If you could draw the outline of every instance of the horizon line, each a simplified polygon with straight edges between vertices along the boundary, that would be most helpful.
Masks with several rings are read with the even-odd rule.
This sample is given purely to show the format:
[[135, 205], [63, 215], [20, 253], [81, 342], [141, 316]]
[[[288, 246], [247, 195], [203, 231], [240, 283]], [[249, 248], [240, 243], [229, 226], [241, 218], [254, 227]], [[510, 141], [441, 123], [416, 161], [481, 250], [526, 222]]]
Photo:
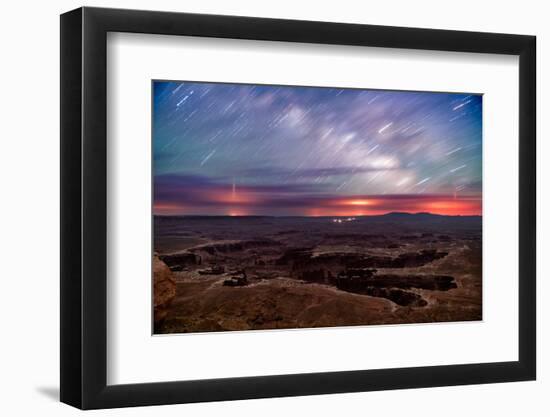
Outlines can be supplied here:
[[483, 217], [482, 214], [443, 214], [428, 212], [417, 212], [395, 211], [392, 211], [380, 214], [354, 215], [317, 215], [319, 216], [311, 215], [280, 215], [258, 214], [245, 214], [241, 215], [235, 214], [234, 215], [228, 214], [166, 214], [151, 213], [155, 217], [233, 217], [237, 218], [242, 217], [262, 217], [283, 218], [294, 217], [317, 218], [352, 218], [375, 217], [381, 217], [393, 214], [408, 215], [414, 216], [415, 215], [427, 215], [443, 217]]

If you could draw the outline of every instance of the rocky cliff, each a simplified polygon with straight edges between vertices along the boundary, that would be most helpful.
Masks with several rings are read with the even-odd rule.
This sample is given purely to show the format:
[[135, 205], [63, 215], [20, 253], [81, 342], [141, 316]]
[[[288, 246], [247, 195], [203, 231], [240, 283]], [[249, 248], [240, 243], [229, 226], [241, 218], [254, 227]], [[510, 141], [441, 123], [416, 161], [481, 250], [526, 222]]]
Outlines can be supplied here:
[[154, 320], [155, 328], [161, 325], [167, 314], [170, 305], [176, 294], [176, 283], [172, 273], [167, 265], [155, 255], [153, 259], [154, 298]]

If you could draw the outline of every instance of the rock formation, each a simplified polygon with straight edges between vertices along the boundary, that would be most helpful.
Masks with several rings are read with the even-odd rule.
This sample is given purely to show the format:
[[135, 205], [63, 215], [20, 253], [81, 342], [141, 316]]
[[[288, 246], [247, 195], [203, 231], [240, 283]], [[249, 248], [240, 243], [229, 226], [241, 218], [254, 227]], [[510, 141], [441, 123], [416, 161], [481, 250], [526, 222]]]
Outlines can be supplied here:
[[201, 265], [201, 256], [185, 251], [177, 253], [162, 255], [160, 256], [160, 260], [166, 264], [170, 269], [172, 271], [182, 271], [186, 266], [193, 265]]
[[156, 329], [161, 325], [167, 314], [170, 305], [176, 294], [176, 284], [172, 272], [166, 264], [155, 255], [153, 258], [153, 269], [154, 291], [154, 324]]

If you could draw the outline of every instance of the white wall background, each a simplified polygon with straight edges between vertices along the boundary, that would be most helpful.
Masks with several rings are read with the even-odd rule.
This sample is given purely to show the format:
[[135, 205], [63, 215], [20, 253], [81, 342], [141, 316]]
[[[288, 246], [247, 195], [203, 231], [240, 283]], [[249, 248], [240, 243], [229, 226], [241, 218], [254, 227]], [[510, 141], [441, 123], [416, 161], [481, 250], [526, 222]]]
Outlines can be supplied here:
[[[0, 314], [2, 337], [0, 345], [0, 408], [3, 415], [75, 415], [78, 411], [58, 402], [59, 268], [59, 14], [82, 5], [79, 1], [61, 0], [54, 3], [33, 1], [5, 3], [2, 9], [1, 31], [0, 150], [0, 176], [2, 195], [0, 222], [0, 266], [2, 285], [0, 289]], [[265, 2], [250, 0], [207, 0], [195, 1], [157, 0], [89, 1], [85, 5], [204, 13], [227, 14], [452, 29], [533, 34], [538, 36], [539, 237], [538, 308], [539, 352], [538, 381], [534, 382], [291, 398], [99, 411], [93, 415], [162, 416], [187, 414], [197, 416], [308, 415], [329, 416], [344, 413], [348, 415], [406, 415], [410, 416], [521, 415], [547, 415], [550, 410], [547, 394], [550, 390], [550, 364], [546, 354], [549, 350], [550, 331], [545, 319], [550, 315], [550, 303], [543, 302], [550, 289], [548, 278], [550, 268], [543, 259], [550, 249], [550, 222], [540, 213], [550, 210], [550, 193], [542, 189], [550, 178], [550, 164], [541, 166], [550, 156], [550, 146], [541, 139], [549, 133], [549, 123], [543, 119], [550, 95], [550, 85], [543, 72], [550, 73], [550, 34], [544, 2], [533, 0], [513, 1], [463, 1], [391, 0], [380, 2], [356, 2], [349, 0], [334, 2], [283, 0]]]

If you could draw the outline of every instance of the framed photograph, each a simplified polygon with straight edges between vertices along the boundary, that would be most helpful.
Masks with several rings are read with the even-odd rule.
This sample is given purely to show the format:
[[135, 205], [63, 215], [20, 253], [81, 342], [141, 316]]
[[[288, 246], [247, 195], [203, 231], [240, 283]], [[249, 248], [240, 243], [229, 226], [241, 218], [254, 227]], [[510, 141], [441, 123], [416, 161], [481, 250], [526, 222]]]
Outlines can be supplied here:
[[61, 15], [61, 401], [85, 409], [534, 380], [536, 375], [535, 186], [535, 37], [529, 36], [287, 20], [93, 8], [81, 8]]

